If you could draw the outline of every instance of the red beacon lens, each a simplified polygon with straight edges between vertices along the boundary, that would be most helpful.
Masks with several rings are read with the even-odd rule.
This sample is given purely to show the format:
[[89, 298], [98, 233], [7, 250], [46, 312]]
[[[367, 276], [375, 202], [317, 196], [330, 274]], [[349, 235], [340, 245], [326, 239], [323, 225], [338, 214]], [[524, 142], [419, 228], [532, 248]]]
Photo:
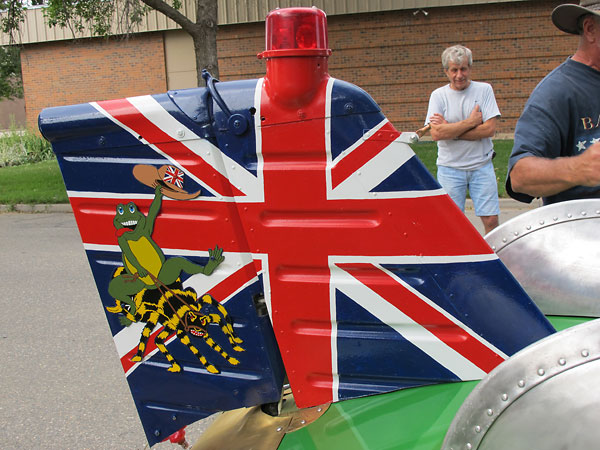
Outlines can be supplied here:
[[312, 49], [317, 48], [317, 40], [315, 34], [315, 28], [311, 26], [311, 24], [304, 23], [297, 28], [296, 35], [296, 47], [303, 49]]
[[317, 54], [329, 55], [326, 19], [325, 13], [316, 7], [308, 8], [297, 7], [273, 10], [266, 18], [266, 51], [260, 56], [265, 57], [285, 56], [294, 54], [300, 56], [297, 52], [302, 50]]

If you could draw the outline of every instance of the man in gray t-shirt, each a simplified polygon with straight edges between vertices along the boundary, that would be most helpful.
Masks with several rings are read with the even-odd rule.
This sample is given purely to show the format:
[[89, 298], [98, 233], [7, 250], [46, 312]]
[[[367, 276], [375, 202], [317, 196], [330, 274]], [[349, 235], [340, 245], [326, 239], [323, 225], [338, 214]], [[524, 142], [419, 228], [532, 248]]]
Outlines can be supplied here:
[[491, 85], [471, 80], [472, 53], [467, 47], [457, 45], [446, 49], [442, 55], [442, 65], [450, 83], [433, 91], [429, 101], [426, 123], [431, 124], [431, 135], [438, 145], [438, 181], [464, 213], [467, 189], [473, 201], [476, 215], [480, 217], [487, 233], [498, 225], [499, 205], [495, 172], [491, 161], [494, 155], [492, 139], [495, 133], [497, 118], [500, 114]]

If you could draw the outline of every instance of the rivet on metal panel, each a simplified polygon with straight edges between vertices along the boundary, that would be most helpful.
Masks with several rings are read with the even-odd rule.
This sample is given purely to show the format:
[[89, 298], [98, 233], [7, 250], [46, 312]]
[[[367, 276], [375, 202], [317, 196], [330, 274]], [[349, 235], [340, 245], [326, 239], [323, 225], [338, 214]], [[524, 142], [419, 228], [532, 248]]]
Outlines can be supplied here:
[[539, 223], [541, 224], [539, 225], [544, 225], [545, 223], [544, 219], [543, 221], [542, 219]]
[[480, 433], [482, 429], [481, 426], [477, 425], [476, 427], [475, 425], [475, 431], [476, 433]]
[[537, 370], [537, 374], [540, 376], [544, 376], [545, 374], [545, 370], [542, 368], [541, 368]]
[[589, 351], [585, 349], [583, 351], [582, 349], [581, 355], [584, 357], [588, 357], [589, 355]]
[[508, 396], [505, 392], [504, 394], [502, 394], [501, 398], [503, 401], [507, 401], [508, 400]]
[[519, 380], [518, 382], [518, 386], [522, 388], [525, 386], [525, 381], [523, 380]]
[[564, 366], [566, 364], [566, 360], [565, 358], [561, 358], [558, 360], [558, 364], [562, 366]]
[[586, 216], [587, 214], [587, 212], [586, 211], [582, 211], [581, 214], [582, 216]]
[[486, 412], [486, 414], [489, 416], [491, 416], [495, 413], [494, 412], [492, 409], [488, 409]]

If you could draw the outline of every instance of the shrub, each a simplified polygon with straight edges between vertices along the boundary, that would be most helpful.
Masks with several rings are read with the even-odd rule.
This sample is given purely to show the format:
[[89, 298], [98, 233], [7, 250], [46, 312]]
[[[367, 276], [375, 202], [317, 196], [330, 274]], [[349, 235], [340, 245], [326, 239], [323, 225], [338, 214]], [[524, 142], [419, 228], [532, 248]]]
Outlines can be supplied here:
[[20, 129], [13, 123], [9, 131], [4, 132], [0, 134], [0, 167], [13, 166], [29, 163], [53, 159], [54, 157], [50, 143], [37, 134], [30, 130], [24, 130]]

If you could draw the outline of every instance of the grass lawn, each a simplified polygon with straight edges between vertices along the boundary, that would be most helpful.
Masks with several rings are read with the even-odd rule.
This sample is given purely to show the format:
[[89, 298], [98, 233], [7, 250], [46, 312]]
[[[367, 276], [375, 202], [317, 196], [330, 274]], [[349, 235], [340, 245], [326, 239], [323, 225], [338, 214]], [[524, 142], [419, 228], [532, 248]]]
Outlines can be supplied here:
[[56, 160], [50, 160], [41, 162], [16, 166], [0, 167], [0, 204], [10, 205], [21, 204], [44, 204], [67, 203], [68, 199], [58, 164]]
[[[10, 205], [21, 204], [44, 204], [67, 203], [68, 199], [58, 164], [56, 160], [40, 162], [17, 166], [0, 167], [0, 204]], [[506, 197], [504, 184], [506, 176], [508, 159], [513, 145], [513, 140], [495, 140], [494, 145], [497, 155], [494, 161], [494, 165], [498, 182], [499, 197]], [[419, 158], [435, 177], [437, 171], [435, 162], [437, 157], [437, 148], [435, 142], [422, 142], [411, 146]]]
[[[507, 171], [508, 161], [513, 145], [513, 140], [494, 140], [494, 148], [496, 152], [496, 156], [493, 161], [496, 177], [498, 184], [498, 191], [499, 197], [507, 197], [505, 186], [506, 175]], [[411, 146], [419, 158], [427, 168], [435, 177], [437, 173], [436, 161], [437, 157], [437, 147], [435, 142], [422, 142]]]

